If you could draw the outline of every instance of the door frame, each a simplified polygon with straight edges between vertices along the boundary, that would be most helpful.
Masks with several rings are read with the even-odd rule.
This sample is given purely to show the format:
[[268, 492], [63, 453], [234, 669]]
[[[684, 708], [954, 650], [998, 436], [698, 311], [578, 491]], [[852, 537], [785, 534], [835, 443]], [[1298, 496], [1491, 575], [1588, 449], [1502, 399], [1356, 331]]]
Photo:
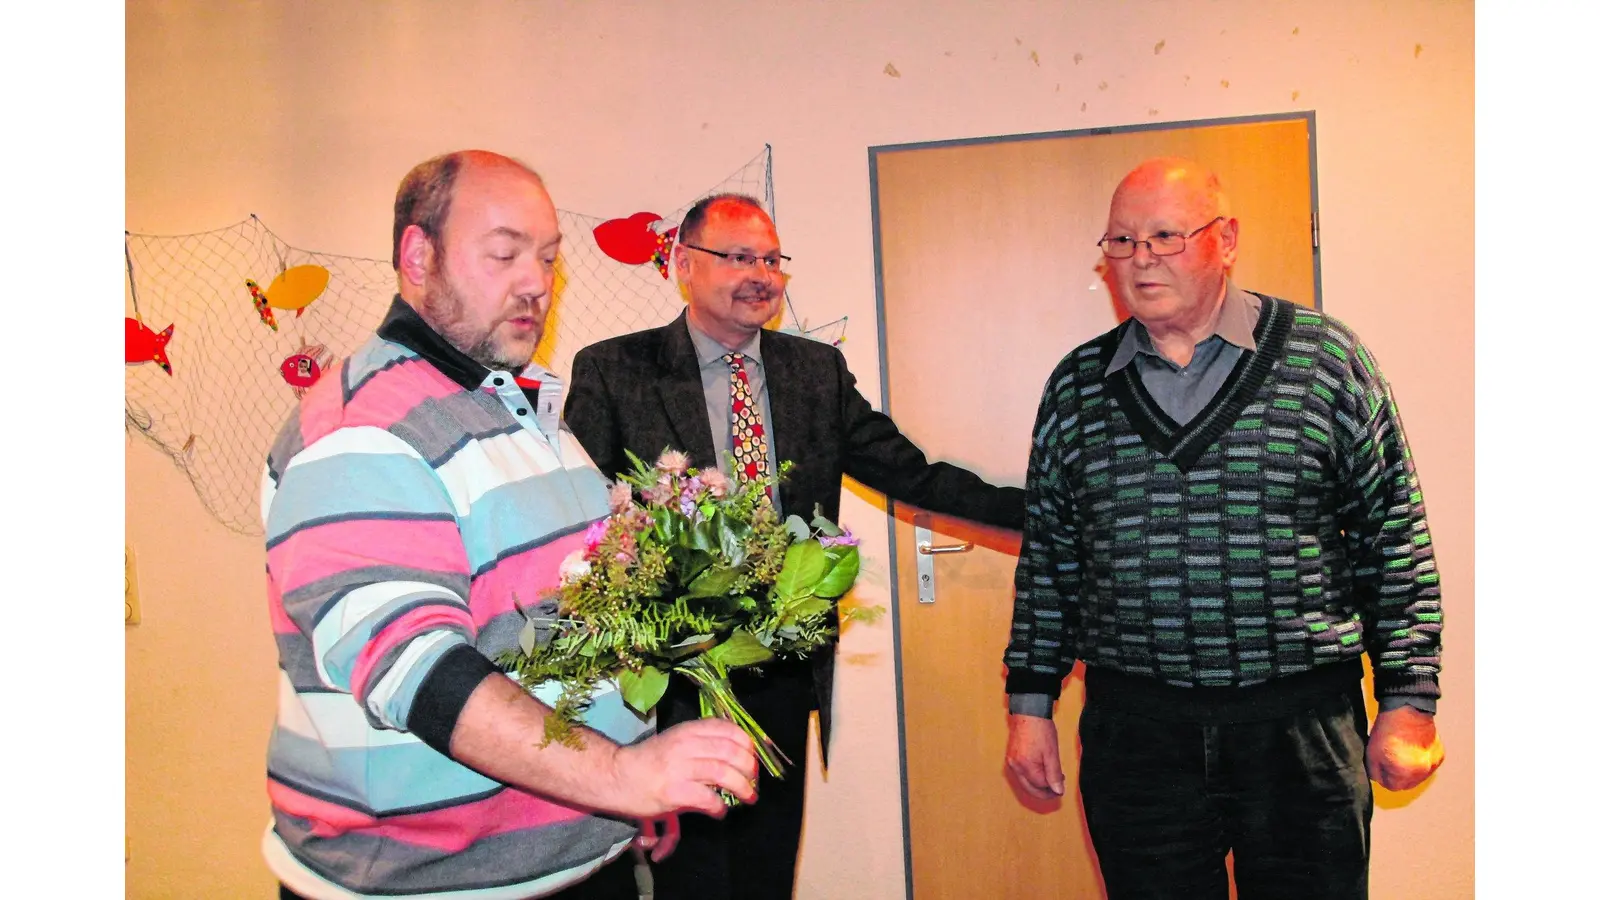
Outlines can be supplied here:
[[[1313, 307], [1319, 311], [1323, 309], [1319, 224], [1319, 202], [1315, 110], [1289, 112], [1002, 135], [868, 146], [867, 150], [871, 208], [881, 407], [883, 414], [892, 416], [889, 389], [889, 366], [878, 173], [878, 155], [895, 152], [1078, 137], [1091, 137], [1134, 132], [1187, 129], [1270, 122], [1305, 120], [1307, 129], [1312, 231]], [[904, 874], [907, 900], [915, 899], [908, 771], [904, 681], [900, 619], [900, 578], [897, 548], [898, 517], [894, 498], [885, 496], [888, 523], [890, 613], [894, 622], [894, 665]]]

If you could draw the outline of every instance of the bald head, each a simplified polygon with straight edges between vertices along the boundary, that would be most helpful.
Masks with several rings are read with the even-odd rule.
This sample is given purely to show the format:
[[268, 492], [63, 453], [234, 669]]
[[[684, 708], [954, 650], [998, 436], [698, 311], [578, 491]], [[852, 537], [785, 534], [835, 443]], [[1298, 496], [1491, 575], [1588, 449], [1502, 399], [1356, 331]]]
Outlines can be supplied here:
[[1180, 157], [1161, 157], [1144, 161], [1121, 180], [1113, 195], [1111, 205], [1114, 212], [1120, 201], [1124, 203], [1154, 195], [1166, 198], [1169, 203], [1180, 205], [1205, 220], [1230, 214], [1226, 197], [1216, 174], [1198, 162]]
[[437, 240], [442, 234], [449, 214], [458, 176], [466, 168], [485, 171], [512, 170], [526, 174], [542, 185], [542, 180], [530, 167], [511, 157], [485, 150], [461, 150], [435, 157], [417, 165], [402, 180], [395, 197], [393, 231], [393, 265], [399, 270], [401, 237], [408, 226], [417, 225], [429, 238]]

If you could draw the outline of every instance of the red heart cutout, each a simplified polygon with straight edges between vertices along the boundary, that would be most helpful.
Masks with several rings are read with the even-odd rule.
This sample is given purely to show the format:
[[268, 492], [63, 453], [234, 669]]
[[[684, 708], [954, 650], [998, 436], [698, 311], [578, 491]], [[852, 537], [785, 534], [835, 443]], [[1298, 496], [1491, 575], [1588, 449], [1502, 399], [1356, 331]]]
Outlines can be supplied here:
[[647, 226], [661, 219], [659, 215], [648, 212], [638, 212], [624, 219], [607, 220], [594, 228], [593, 233], [598, 247], [610, 258], [629, 265], [636, 265], [649, 262], [658, 245], [658, 235]]

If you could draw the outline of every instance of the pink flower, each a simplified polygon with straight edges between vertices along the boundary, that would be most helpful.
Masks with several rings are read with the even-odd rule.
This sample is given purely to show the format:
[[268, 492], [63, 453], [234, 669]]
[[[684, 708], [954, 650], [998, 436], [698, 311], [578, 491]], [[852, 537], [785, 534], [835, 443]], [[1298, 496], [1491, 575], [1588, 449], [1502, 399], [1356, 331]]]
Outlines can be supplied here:
[[590, 558], [598, 546], [605, 538], [609, 525], [609, 519], [600, 519], [591, 524], [586, 530], [583, 537], [583, 555]]
[[687, 455], [681, 452], [673, 450], [667, 450], [662, 453], [657, 462], [656, 467], [661, 470], [673, 476], [679, 476], [684, 475], [688, 467], [689, 459]]
[[727, 497], [730, 489], [730, 483], [728, 479], [720, 470], [713, 469], [701, 473], [699, 477], [700, 481], [713, 498], [721, 500]]
[[646, 502], [659, 506], [673, 506], [678, 498], [678, 492], [672, 476], [663, 474], [654, 486], [642, 493]]
[[653, 524], [653, 519], [650, 513], [642, 507], [635, 505], [622, 514], [622, 523], [625, 538], [632, 539], [633, 535], [642, 533]]
[[620, 513], [626, 511], [632, 504], [633, 495], [631, 487], [625, 483], [619, 481], [611, 486], [609, 494], [609, 505], [612, 513]]
[[859, 538], [853, 535], [849, 529], [845, 528], [841, 534], [837, 536], [821, 535], [819, 538], [820, 545], [825, 548], [836, 546], [857, 546], [859, 543]]

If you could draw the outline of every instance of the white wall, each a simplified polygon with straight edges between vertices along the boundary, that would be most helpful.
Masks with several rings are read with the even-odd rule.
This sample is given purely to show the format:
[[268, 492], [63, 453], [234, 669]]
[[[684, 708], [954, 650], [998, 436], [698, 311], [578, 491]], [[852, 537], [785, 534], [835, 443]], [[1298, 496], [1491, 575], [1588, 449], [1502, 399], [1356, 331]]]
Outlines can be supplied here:
[[[796, 259], [795, 306], [812, 323], [850, 315], [845, 352], [869, 399], [880, 396], [866, 148], [871, 145], [1315, 109], [1325, 309], [1357, 327], [1394, 381], [1429, 499], [1447, 605], [1445, 696], [1439, 720], [1451, 757], [1419, 798], [1389, 798], [1375, 816], [1374, 897], [1447, 898], [1471, 895], [1473, 836], [1473, 407], [1473, 6], [1462, 2], [1297, 2], [1134, 0], [1123, 2], [515, 2], [148, 2], [127, 3], [127, 229], [160, 235], [209, 230], [255, 213], [296, 247], [386, 259], [394, 187], [410, 165], [439, 152], [473, 145], [515, 154], [541, 169], [560, 208], [604, 217], [679, 206], [771, 144], [783, 248]], [[139, 556], [146, 623], [127, 630], [128, 896], [271, 896], [255, 845], [267, 817], [262, 768], [274, 686], [259, 545], [212, 522], [165, 458], [134, 441], [127, 451], [127, 538]], [[899, 897], [903, 890], [891, 630], [886, 625], [849, 632], [839, 691], [837, 761], [827, 783], [815, 782], [801, 866], [800, 898]], [[885, 520], [866, 500], [848, 493], [842, 516], [864, 534], [869, 568], [861, 598], [888, 605]]]

